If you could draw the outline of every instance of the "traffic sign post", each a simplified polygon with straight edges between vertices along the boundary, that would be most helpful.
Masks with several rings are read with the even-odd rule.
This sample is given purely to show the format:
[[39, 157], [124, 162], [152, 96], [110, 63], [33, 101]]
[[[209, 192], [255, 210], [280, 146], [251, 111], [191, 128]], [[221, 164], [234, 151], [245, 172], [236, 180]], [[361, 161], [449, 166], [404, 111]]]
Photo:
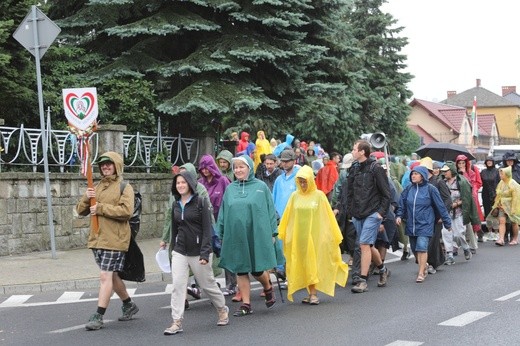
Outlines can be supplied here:
[[44, 14], [37, 6], [33, 5], [30, 11], [16, 30], [13, 36], [23, 46], [35, 57], [40, 121], [42, 133], [42, 145], [44, 164], [45, 180], [47, 200], [48, 216], [48, 220], [51, 244], [52, 258], [56, 259], [55, 238], [52, 207], [52, 198], [50, 190], [50, 183], [47, 152], [47, 147], [48, 135], [45, 127], [43, 97], [41, 75], [40, 60], [59, 33], [62, 30]]

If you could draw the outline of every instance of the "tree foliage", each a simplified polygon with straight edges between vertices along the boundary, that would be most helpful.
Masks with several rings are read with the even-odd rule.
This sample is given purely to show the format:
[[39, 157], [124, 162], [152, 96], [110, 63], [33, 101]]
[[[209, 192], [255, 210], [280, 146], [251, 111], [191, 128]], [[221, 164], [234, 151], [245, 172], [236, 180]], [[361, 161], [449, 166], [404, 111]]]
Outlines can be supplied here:
[[[153, 128], [159, 115], [171, 134], [198, 135], [211, 130], [211, 119], [219, 118], [227, 132], [245, 130], [253, 133], [263, 129], [269, 137], [284, 138], [287, 132], [303, 139], [320, 141], [327, 150], [346, 151], [360, 134], [383, 129], [390, 139], [405, 136], [407, 109], [406, 99], [412, 95], [405, 86], [412, 76], [402, 72], [406, 59], [400, 52], [407, 40], [398, 36], [401, 30], [392, 17], [379, 9], [384, 0], [251, 0], [247, 1], [215, 0], [116, 0], [52, 0], [48, 14], [63, 29], [58, 42], [47, 54], [44, 61], [46, 100], [57, 113], [61, 112], [61, 89], [65, 87], [97, 86], [102, 122], [124, 123], [133, 131]], [[2, 22], [0, 22], [0, 69], [3, 61]]]

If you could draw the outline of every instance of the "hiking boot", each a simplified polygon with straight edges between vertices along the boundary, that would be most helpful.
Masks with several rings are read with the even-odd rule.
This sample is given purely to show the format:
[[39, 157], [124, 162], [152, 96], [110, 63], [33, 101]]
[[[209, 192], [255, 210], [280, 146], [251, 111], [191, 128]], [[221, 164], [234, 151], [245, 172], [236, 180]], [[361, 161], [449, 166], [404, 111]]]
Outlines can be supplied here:
[[464, 252], [465, 259], [468, 261], [471, 260], [472, 256], [472, 253], [470, 249], [465, 249]]
[[351, 290], [352, 293], [362, 293], [368, 291], [368, 288], [366, 280], [361, 279]]
[[454, 258], [451, 256], [450, 256], [445, 260], [444, 265], [451, 265], [455, 264]]
[[123, 303], [122, 310], [123, 315], [117, 319], [120, 321], [127, 321], [132, 319], [133, 315], [135, 315], [139, 310], [139, 309], [136, 304], [132, 301], [128, 302], [130, 303], [124, 304]]
[[218, 319], [217, 326], [225, 326], [229, 324], [229, 308], [226, 306], [225, 306], [222, 308], [217, 309], [218, 313]]
[[183, 331], [182, 326], [182, 321], [180, 320], [174, 320], [173, 324], [171, 326], [164, 330], [164, 335], [174, 335]]
[[380, 270], [379, 269], [379, 274], [380, 278], [378, 282], [378, 287], [382, 287], [386, 286], [388, 277], [390, 277], [391, 273], [386, 267], [384, 269]]
[[228, 287], [223, 291], [223, 295], [226, 296], [232, 296], [236, 294], [236, 290], [234, 286], [230, 286]]
[[104, 327], [103, 317], [104, 316], [98, 313], [94, 313], [89, 319], [89, 321], [85, 326], [86, 330], [98, 330]]
[[409, 252], [405, 251], [404, 250], [401, 258], [402, 261], [408, 260], [409, 256]]
[[431, 265], [428, 265], [428, 266], [427, 270], [428, 274], [434, 274], [438, 271]]

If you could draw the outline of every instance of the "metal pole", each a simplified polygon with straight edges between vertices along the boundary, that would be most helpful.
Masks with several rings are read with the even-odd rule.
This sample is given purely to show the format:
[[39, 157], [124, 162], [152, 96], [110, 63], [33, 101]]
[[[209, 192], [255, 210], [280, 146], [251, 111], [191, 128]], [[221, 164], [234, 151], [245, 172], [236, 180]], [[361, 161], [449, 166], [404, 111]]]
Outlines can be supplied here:
[[48, 220], [50, 235], [52, 258], [56, 260], [55, 238], [52, 205], [52, 198], [50, 188], [50, 183], [48, 163], [47, 152], [47, 144], [48, 133], [45, 124], [42, 85], [40, 63], [40, 55], [39, 51], [40, 47], [38, 37], [38, 26], [37, 7], [33, 4], [31, 8], [32, 12], [33, 31], [35, 55], [36, 67], [37, 83], [39, 110], [40, 120], [40, 124], [42, 132], [42, 147], [44, 163], [45, 181], [48, 215]]

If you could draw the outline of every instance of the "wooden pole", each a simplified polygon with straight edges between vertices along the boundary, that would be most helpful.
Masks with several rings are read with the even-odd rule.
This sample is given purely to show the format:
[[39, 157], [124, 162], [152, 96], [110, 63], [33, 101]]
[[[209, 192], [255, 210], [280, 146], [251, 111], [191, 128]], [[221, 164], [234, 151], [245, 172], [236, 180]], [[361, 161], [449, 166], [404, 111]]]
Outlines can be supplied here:
[[[87, 154], [84, 159], [87, 160], [86, 164], [86, 173], [88, 188], [94, 188], [93, 178], [92, 173], [92, 167], [90, 157], [91, 156]], [[90, 226], [92, 231], [96, 234], [98, 234], [99, 230], [98, 219], [97, 215], [91, 215], [91, 222]], [[83, 139], [83, 144], [85, 147], [85, 153], [89, 153], [89, 144], [88, 138]], [[90, 206], [94, 206], [97, 202], [95, 198], [90, 198]]]

